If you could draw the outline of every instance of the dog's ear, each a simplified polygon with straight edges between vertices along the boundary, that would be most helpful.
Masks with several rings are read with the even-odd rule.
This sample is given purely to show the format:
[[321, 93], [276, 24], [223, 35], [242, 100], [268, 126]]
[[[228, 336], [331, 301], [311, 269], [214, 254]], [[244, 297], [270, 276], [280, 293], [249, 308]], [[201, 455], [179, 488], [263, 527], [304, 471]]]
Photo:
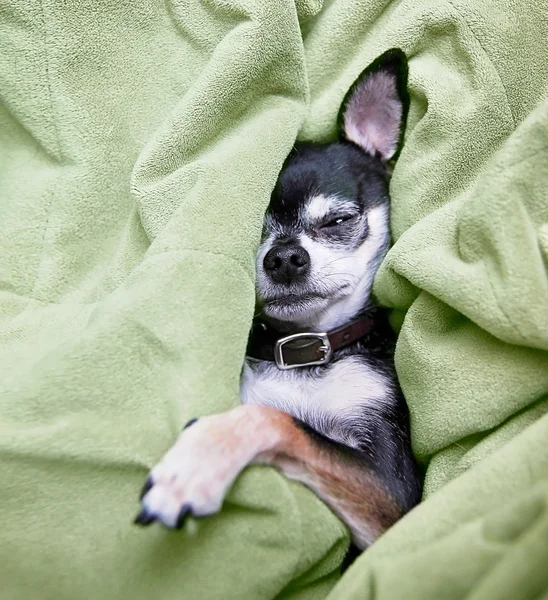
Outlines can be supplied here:
[[379, 156], [384, 162], [394, 158], [399, 148], [402, 137], [409, 104], [409, 98], [407, 90], [407, 59], [402, 50], [390, 49], [373, 62], [360, 76], [352, 86], [343, 101], [338, 117], [339, 136], [354, 143], [373, 156]]

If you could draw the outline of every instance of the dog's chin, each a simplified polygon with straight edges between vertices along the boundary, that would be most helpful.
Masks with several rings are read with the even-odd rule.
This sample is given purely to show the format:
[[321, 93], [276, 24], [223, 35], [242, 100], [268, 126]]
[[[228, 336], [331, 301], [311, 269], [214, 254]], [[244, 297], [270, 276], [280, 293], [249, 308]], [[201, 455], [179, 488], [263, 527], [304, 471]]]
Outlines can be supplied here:
[[293, 323], [298, 324], [309, 320], [317, 314], [324, 310], [329, 304], [330, 300], [320, 295], [312, 294], [289, 294], [282, 297], [278, 297], [273, 299], [266, 299], [263, 301], [262, 310], [265, 316], [272, 320], [284, 323]]

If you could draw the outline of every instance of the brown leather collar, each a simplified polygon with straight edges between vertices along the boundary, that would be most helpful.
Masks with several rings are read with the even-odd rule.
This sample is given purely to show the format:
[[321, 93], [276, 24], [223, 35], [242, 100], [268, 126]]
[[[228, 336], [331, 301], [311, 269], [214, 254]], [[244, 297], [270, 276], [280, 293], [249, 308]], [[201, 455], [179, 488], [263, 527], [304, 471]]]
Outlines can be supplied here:
[[247, 349], [247, 356], [252, 359], [275, 362], [278, 367], [283, 370], [316, 365], [325, 365], [331, 360], [334, 351], [338, 350], [359, 340], [371, 332], [374, 326], [374, 318], [363, 318], [324, 333], [318, 332], [305, 332], [293, 334], [283, 334], [270, 328], [266, 323], [259, 321], [254, 322]]

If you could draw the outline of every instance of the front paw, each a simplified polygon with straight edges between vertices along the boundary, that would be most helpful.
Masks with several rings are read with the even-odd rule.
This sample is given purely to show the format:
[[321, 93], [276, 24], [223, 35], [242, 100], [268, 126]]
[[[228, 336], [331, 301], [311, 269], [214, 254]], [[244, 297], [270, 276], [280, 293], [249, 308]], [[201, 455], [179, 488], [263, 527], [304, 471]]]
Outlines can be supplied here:
[[220, 510], [227, 491], [242, 467], [238, 461], [237, 452], [230, 452], [230, 431], [224, 431], [220, 415], [189, 422], [175, 444], [158, 464], [152, 469], [141, 493], [141, 509], [134, 522], [145, 527], [156, 520], [170, 528], [181, 528], [187, 516], [203, 517], [215, 514]]

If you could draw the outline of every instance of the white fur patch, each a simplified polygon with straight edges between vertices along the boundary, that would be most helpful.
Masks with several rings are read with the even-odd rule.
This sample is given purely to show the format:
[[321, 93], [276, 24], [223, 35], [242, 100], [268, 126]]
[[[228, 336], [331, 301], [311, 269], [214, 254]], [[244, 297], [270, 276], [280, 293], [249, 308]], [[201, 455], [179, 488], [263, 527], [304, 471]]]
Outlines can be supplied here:
[[328, 215], [332, 210], [334, 202], [333, 198], [322, 195], [317, 195], [310, 198], [306, 205], [306, 216], [308, 221], [313, 222], [320, 221]]
[[345, 419], [357, 418], [363, 420], [363, 411], [369, 408], [372, 416], [390, 400], [391, 381], [386, 377], [370, 367], [358, 357], [349, 357], [336, 362], [331, 366], [320, 370], [312, 375], [298, 369], [286, 371], [279, 370], [274, 364], [255, 370], [246, 364], [242, 375], [241, 400], [242, 404], [261, 404], [273, 407], [300, 419], [316, 430], [342, 443], [356, 447], [357, 441], [348, 437], [348, 431], [325, 431], [327, 423], [344, 423]]
[[352, 212], [356, 212], [356, 208], [355, 203], [346, 200], [337, 196], [326, 196], [319, 194], [311, 197], [308, 201], [305, 207], [305, 219], [310, 224], [316, 224], [325, 219], [328, 215], [332, 214], [336, 211], [344, 212], [346, 210], [351, 210]]

